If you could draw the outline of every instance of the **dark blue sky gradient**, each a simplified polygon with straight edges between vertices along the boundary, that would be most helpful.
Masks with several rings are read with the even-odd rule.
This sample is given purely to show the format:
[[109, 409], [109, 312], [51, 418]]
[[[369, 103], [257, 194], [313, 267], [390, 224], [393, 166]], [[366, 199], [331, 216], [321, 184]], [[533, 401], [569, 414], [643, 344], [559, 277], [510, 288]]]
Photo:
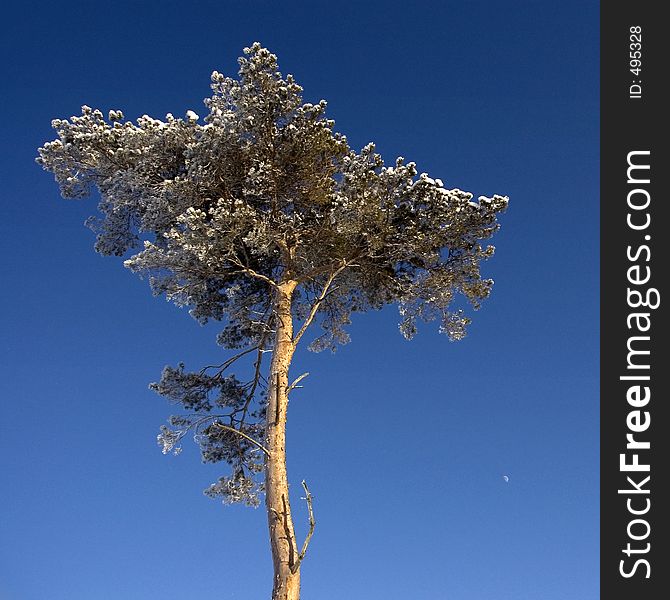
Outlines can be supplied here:
[[180, 600], [202, 597], [248, 600], [270, 597], [271, 568], [264, 510], [222, 506], [201, 494], [221, 470], [200, 464], [197, 448], [188, 442], [179, 457], [161, 455], [154, 436], [172, 408], [147, 388], [167, 363], [196, 368], [225, 357], [215, 343], [216, 326], [201, 328], [184, 311], [151, 296], [148, 286], [123, 268], [119, 259], [96, 256], [84, 219], [95, 211], [95, 201], [62, 201], [52, 177], [33, 163], [37, 147], [53, 137], [49, 121], [79, 113], [81, 105], [124, 111], [126, 117], [182, 115], [190, 108], [203, 115], [211, 70], [235, 74], [241, 49], [257, 39], [278, 55], [282, 73], [294, 73], [308, 101], [329, 100], [329, 114], [356, 149], [373, 140], [389, 163], [401, 154], [446, 184], [479, 194], [507, 194], [512, 200], [494, 242], [498, 252], [483, 268], [497, 282], [463, 342], [451, 343], [427, 325], [411, 343], [399, 336], [395, 307], [354, 318], [351, 343], [334, 354], [297, 353], [293, 374], [312, 373], [291, 402], [288, 451], [295, 517], [301, 540], [308, 522], [298, 483], [305, 477], [314, 493], [317, 528], [303, 567], [304, 598], [323, 600], [557, 600], [598, 598], [598, 236], [599, 38], [597, 2], [233, 2], [35, 2], [5, 6], [1, 34], [3, 142], [0, 146], [3, 215], [0, 226], [3, 285], [0, 395], [3, 403], [1, 433], [0, 600]]

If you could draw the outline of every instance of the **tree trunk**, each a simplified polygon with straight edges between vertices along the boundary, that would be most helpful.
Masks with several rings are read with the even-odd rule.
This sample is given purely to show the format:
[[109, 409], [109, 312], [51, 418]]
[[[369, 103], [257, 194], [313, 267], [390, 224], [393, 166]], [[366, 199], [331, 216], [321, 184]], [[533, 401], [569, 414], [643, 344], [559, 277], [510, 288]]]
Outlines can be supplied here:
[[269, 453], [265, 463], [266, 504], [274, 572], [272, 600], [300, 600], [300, 576], [298, 558], [299, 553], [291, 514], [286, 466], [285, 436], [288, 401], [288, 373], [294, 350], [293, 343], [293, 328], [291, 310], [291, 298], [297, 282], [287, 281], [281, 283], [276, 291], [275, 307], [276, 323], [275, 341], [271, 364], [268, 392], [266, 438], [265, 443]]

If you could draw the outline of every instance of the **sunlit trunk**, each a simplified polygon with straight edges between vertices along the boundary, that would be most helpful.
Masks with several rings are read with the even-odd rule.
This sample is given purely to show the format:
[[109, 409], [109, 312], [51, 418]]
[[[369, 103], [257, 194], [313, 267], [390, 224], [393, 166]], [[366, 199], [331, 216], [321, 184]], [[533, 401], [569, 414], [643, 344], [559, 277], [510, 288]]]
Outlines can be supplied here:
[[265, 467], [266, 501], [270, 541], [274, 571], [272, 600], [298, 600], [300, 596], [300, 579], [299, 566], [297, 561], [299, 550], [297, 546], [291, 513], [286, 466], [285, 436], [288, 401], [288, 373], [293, 354], [293, 328], [291, 310], [291, 298], [297, 282], [289, 281], [280, 284], [276, 294], [275, 304], [276, 326], [275, 343], [271, 362], [267, 409], [267, 423], [265, 443], [270, 455], [266, 459]]

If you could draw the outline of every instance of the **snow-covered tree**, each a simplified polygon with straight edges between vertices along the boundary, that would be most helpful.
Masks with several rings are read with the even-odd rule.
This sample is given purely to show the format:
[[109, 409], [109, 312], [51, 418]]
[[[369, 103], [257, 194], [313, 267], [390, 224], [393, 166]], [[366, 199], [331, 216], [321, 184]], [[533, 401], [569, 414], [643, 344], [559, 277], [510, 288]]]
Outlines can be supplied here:
[[[274, 568], [273, 599], [298, 599], [300, 568], [314, 525], [311, 497], [305, 483], [311, 525], [306, 541], [299, 547], [292, 522], [285, 456], [285, 433], [289, 395], [298, 382], [288, 379], [293, 354], [311, 324], [321, 327], [309, 346], [313, 350], [331, 349], [350, 340], [346, 330], [352, 314], [396, 303], [400, 308], [400, 331], [408, 340], [415, 334], [417, 321], [439, 321], [440, 330], [454, 341], [463, 338], [469, 318], [451, 306], [459, 293], [476, 309], [490, 293], [493, 281], [480, 277], [480, 262], [493, 254], [493, 247], [482, 245], [498, 228], [496, 215], [508, 205], [506, 196], [478, 197], [458, 189], [449, 189], [401, 158], [387, 167], [371, 143], [356, 153], [325, 115], [326, 102], [303, 103], [300, 85], [278, 71], [276, 56], [256, 43], [239, 60], [239, 79], [212, 73], [212, 96], [204, 101], [208, 112], [203, 121], [190, 109], [183, 119], [168, 114], [164, 121], [144, 115], [132, 123], [114, 109], [107, 116], [84, 105], [81, 116], [52, 121], [59, 137], [40, 148], [38, 162], [55, 175], [64, 198], [83, 198], [97, 188], [101, 216], [88, 222], [97, 233], [96, 249], [100, 254], [122, 256], [138, 248], [124, 263], [131, 271], [148, 276], [153, 292], [189, 309], [199, 323], [215, 320], [222, 324], [217, 343], [235, 353], [222, 363], [191, 372], [182, 365], [166, 367], [153, 389], [184, 409], [161, 428], [158, 440], [164, 452], [178, 451], [183, 436], [192, 431], [206, 462], [228, 463], [231, 471], [205, 491], [210, 496], [256, 506], [265, 495]], [[239, 380], [229, 369], [242, 356], [253, 358], [249, 380]]]

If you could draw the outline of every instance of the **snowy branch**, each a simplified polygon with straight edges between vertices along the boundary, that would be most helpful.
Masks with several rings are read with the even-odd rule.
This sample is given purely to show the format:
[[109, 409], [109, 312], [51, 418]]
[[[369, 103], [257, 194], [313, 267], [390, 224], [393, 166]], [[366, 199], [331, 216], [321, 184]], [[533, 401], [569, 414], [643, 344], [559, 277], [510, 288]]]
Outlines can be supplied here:
[[243, 272], [255, 278], [265, 282], [274, 287], [278, 289], [278, 284], [274, 281], [268, 277], [255, 271], [249, 267], [245, 265], [240, 261], [232, 257], [228, 257], [229, 261], [240, 268]]

